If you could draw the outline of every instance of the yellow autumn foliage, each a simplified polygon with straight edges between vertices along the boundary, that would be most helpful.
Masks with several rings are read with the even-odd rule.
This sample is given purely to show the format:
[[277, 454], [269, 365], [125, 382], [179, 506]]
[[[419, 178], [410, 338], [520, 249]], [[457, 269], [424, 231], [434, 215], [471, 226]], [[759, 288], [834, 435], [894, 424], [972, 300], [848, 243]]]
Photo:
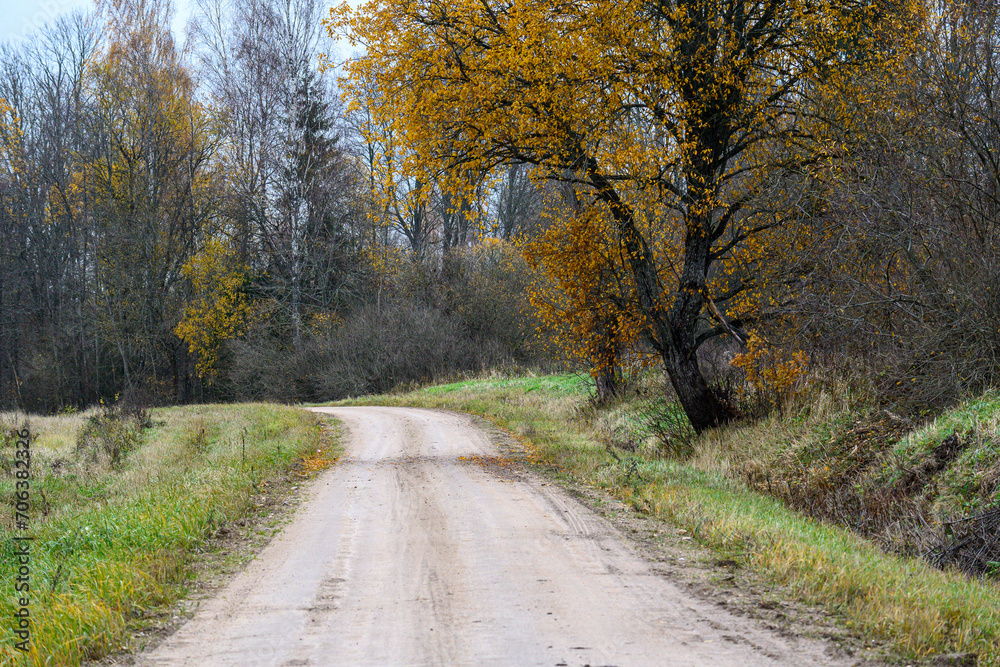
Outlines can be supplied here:
[[804, 372], [806, 367], [806, 355], [800, 351], [790, 351], [770, 346], [755, 333], [750, 335], [745, 351], [734, 356], [730, 364], [745, 371], [748, 385], [757, 392], [785, 396]]
[[635, 307], [627, 279], [628, 273], [616, 248], [612, 229], [606, 215], [597, 207], [585, 207], [576, 212], [549, 212], [549, 225], [540, 235], [522, 242], [522, 250], [529, 266], [540, 275], [529, 283], [528, 297], [543, 326], [553, 334], [553, 340], [568, 357], [586, 362], [594, 374], [615, 370], [624, 354], [639, 350], [637, 342], [642, 333], [642, 313]]
[[[624, 206], [654, 257], [662, 283], [653, 307], [669, 310], [675, 299], [692, 238], [710, 236], [711, 257], [748, 267], [775, 246], [775, 233], [765, 233], [792, 218], [777, 207], [747, 212], [751, 201], [764, 193], [772, 203], [786, 195], [773, 181], [785, 169], [823, 170], [846, 149], [841, 134], [865, 94], [843, 95], [844, 90], [860, 90], [859, 81], [885, 80], [907, 49], [906, 23], [923, 10], [915, 0], [890, 7], [876, 0], [774, 0], [765, 4], [740, 0], [682, 0], [667, 3], [586, 1], [577, 3], [517, 1], [441, 0], [417, 4], [402, 0], [373, 0], [356, 10], [345, 4], [332, 10], [326, 26], [365, 49], [365, 56], [348, 63], [342, 83], [348, 101], [369, 111], [368, 134], [394, 146], [392, 166], [399, 173], [436, 178], [444, 187], [468, 192], [470, 173], [487, 174], [508, 160], [534, 164], [536, 178], [571, 181], [583, 188], [613, 187], [613, 196], [589, 204], [606, 216]], [[834, 133], [808, 111], [809, 105], [824, 105], [823, 115], [835, 116], [842, 126]], [[765, 297], [748, 294], [740, 311], [753, 312]], [[638, 250], [621, 248], [617, 251], [626, 269]], [[620, 230], [608, 229], [613, 242], [623, 244]], [[723, 294], [708, 285], [709, 299]], [[765, 236], [752, 247], [753, 236]]]
[[6, 99], [0, 98], [0, 173], [8, 180], [12, 182], [16, 181], [18, 177], [24, 174], [23, 133], [20, 119], [16, 111]]
[[175, 328], [175, 334], [188, 344], [190, 353], [197, 358], [196, 369], [200, 377], [212, 380], [217, 374], [220, 354], [225, 341], [245, 335], [257, 317], [257, 309], [245, 290], [249, 277], [249, 268], [236, 261], [232, 249], [222, 240], [213, 238], [207, 242], [204, 249], [193, 257], [184, 267], [184, 275], [190, 281], [194, 296], [187, 304], [183, 318]]
[[860, 114], [886, 110], [888, 99], [871, 94], [900, 71], [925, 8], [919, 0], [671, 0], [666, 2], [586, 0], [570, 3], [553, 0], [372, 0], [356, 10], [345, 3], [331, 12], [326, 25], [366, 51], [346, 66], [342, 84], [349, 102], [371, 110], [370, 128], [392, 138], [400, 148], [402, 174], [432, 179], [461, 198], [476, 185], [470, 174], [487, 175], [509, 163], [530, 164], [536, 179], [561, 182], [582, 196], [582, 216], [562, 222], [547, 236], [552, 248], [531, 248], [537, 266], [546, 268], [561, 293], [540, 301], [544, 318], [567, 317], [577, 346], [600, 340], [627, 337], [634, 325], [661, 357], [686, 413], [697, 430], [719, 425], [734, 415], [708, 384], [697, 365], [697, 349], [711, 337], [754, 326], [785, 301], [789, 276], [780, 275], [773, 259], [810, 242], [798, 225], [819, 204], [802, 199], [814, 183], [833, 177]]

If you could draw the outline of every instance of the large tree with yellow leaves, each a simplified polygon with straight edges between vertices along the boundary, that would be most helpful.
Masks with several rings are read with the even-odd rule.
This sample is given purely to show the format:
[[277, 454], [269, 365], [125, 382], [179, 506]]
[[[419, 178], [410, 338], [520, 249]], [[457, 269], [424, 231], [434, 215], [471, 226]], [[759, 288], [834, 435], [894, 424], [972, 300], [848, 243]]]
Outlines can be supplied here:
[[607, 228], [629, 277], [628, 293], [641, 317], [642, 332], [661, 357], [685, 412], [698, 431], [732, 419], [735, 411], [706, 381], [696, 360], [699, 347], [712, 336], [733, 334], [759, 316], [768, 300], [753, 272], [737, 268], [759, 266], [772, 244], [787, 245], [791, 212], [774, 205], [783, 179], [827, 169], [846, 147], [830, 127], [852, 115], [842, 102], [862, 100], [858, 84], [885, 74], [905, 50], [903, 42], [918, 5], [894, 0], [374, 0], [355, 11], [345, 5], [333, 11], [327, 23], [331, 32], [346, 34], [366, 52], [345, 67], [347, 92], [375, 93], [378, 125], [392, 130], [411, 150], [407, 167], [412, 173], [433, 172], [461, 190], [470, 172], [486, 174], [509, 162], [534, 165], [536, 177], [571, 182], [610, 222]]

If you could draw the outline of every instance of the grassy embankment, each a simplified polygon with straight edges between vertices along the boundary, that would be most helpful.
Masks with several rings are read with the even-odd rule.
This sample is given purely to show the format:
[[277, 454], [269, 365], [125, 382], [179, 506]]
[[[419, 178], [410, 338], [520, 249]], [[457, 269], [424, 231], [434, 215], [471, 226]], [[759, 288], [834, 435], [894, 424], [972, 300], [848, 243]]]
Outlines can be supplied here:
[[[953, 410], [930, 425], [907, 434], [886, 426], [883, 430], [860, 427], [880, 419], [875, 410], [861, 407], [848, 398], [820, 394], [807, 406], [749, 427], [720, 430], [696, 439], [694, 457], [682, 462], [658, 455], [656, 445], [637, 411], [649, 407], [648, 399], [626, 401], [598, 410], [589, 407], [586, 383], [574, 376], [484, 379], [430, 387], [409, 393], [362, 398], [353, 403], [413, 406], [459, 410], [484, 416], [523, 442], [535, 460], [573, 478], [601, 487], [639, 509], [681, 526], [702, 543], [755, 570], [804, 601], [832, 608], [858, 633], [887, 642], [901, 658], [919, 659], [945, 654], [974, 654], [982, 666], [1000, 665], [1000, 589], [995, 582], [970, 579], [955, 571], [940, 571], [919, 558], [889, 555], [869, 539], [788, 508], [796, 493], [774, 493], [774, 485], [786, 489], [832, 489], [839, 483], [853, 484], [851, 497], [877, 499], [871, 492], [911, 478], [916, 462], [958, 429], [969, 443], [928, 487], [927, 478], [908, 488], [911, 497], [936, 510], [981, 503], [991, 464], [1000, 460], [1000, 400], [992, 395]], [[608, 439], [624, 439], [629, 446], [612, 457], [607, 448]], [[973, 484], [980, 490], [977, 502], [970, 501]]]
[[[151, 429], [126, 420], [103, 423], [101, 434], [127, 446], [120, 451], [81, 436], [102, 412], [30, 419], [31, 431], [39, 436], [31, 444], [31, 490], [30, 531], [31, 537], [30, 653], [16, 651], [12, 625], [15, 610], [14, 567], [4, 567], [0, 573], [0, 664], [73, 665], [127, 647], [131, 633], [145, 626], [183, 595], [194, 552], [213, 531], [258, 510], [269, 489], [294, 470], [302, 476], [327, 465], [336, 458], [335, 434], [302, 410], [272, 405], [250, 404], [159, 409], [152, 411]], [[13, 499], [12, 445], [8, 440], [3, 447], [0, 498]], [[2, 529], [4, 563], [13, 564], [12, 509], [8, 508]], [[24, 416], [4, 415], [3, 424], [7, 427]]]

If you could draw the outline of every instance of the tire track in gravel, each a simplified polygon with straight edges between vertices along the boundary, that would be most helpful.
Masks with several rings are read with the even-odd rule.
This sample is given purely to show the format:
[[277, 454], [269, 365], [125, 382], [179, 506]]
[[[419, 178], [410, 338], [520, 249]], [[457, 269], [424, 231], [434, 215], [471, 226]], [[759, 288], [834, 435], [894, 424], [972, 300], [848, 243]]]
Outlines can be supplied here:
[[821, 641], [776, 633], [685, 592], [637, 554], [616, 528], [565, 492], [527, 471], [503, 476], [476, 462], [499, 452], [469, 416], [406, 408], [314, 408], [344, 421], [350, 433], [344, 458], [316, 480], [291, 522], [238, 577], [200, 607], [191, 620], [137, 663], [151, 665], [848, 665]]

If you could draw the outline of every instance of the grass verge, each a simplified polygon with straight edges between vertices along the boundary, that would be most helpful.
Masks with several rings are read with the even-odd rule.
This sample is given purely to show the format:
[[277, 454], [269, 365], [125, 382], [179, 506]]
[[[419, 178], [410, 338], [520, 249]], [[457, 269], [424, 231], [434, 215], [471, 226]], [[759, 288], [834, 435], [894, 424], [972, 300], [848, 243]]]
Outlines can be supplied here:
[[449, 409], [479, 414], [513, 434], [531, 453], [529, 457], [575, 479], [601, 488], [647, 513], [667, 520], [687, 530], [700, 542], [766, 577], [806, 602], [822, 605], [838, 613], [847, 625], [864, 636], [884, 641], [900, 658], [921, 660], [952, 653], [977, 660], [980, 666], [1000, 666], [1000, 589], [992, 582], [970, 579], [957, 572], [937, 570], [920, 559], [894, 556], [847, 530], [801, 515], [773, 497], [753, 490], [729, 470], [725, 460], [709, 459], [709, 451], [723, 458], [721, 439], [733, 446], [734, 438], [713, 434], [694, 442], [696, 455], [686, 463], [656, 457], [641, 447], [611, 455], [597, 433], [611, 421], [628, 421], [629, 406], [616, 405], [599, 410], [588, 407], [589, 390], [585, 377], [556, 376], [482, 379], [427, 388], [404, 394], [367, 397], [340, 404], [377, 404]]
[[[31, 640], [27, 654], [18, 650], [10, 621], [0, 626], [0, 664], [74, 665], [126, 648], [131, 634], [184, 594], [193, 550], [219, 527], [244, 517], [277, 476], [295, 469], [303, 476], [330, 464], [339, 453], [329, 432], [315, 416], [290, 407], [260, 404], [157, 409], [152, 412], [152, 427], [142, 431], [138, 444], [119, 460], [100, 459], [91, 448], [77, 444], [77, 437], [94, 415], [73, 415], [30, 419], [31, 431], [38, 436], [31, 445], [30, 573]], [[0, 571], [0, 618], [13, 619], [18, 603], [15, 593], [15, 566]], [[13, 450], [9, 445], [3, 449], [0, 497], [11, 503], [14, 496]], [[0, 530], [6, 564], [15, 562], [11, 510]], [[24, 417], [7, 415], [7, 424]]]

